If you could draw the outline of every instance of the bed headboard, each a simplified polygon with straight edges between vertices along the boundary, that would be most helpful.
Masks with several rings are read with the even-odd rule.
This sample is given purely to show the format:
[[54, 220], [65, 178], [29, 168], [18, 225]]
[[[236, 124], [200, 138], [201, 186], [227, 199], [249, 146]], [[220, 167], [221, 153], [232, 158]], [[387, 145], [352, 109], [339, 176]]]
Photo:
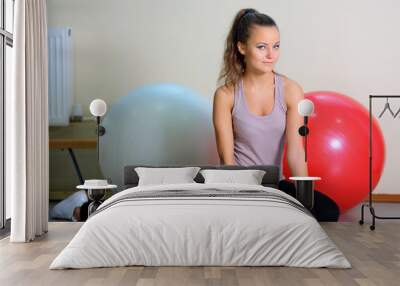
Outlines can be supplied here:
[[[234, 170], [253, 169], [257, 169], [267, 171], [262, 180], [262, 185], [268, 187], [278, 188], [279, 176], [279, 167], [271, 165], [260, 165], [248, 166], [224, 165], [200, 166], [199, 167], [202, 169], [217, 169]], [[138, 165], [130, 165], [124, 167], [124, 187], [134, 187], [138, 185], [138, 175], [134, 169], [137, 167], [187, 167], [180, 165], [181, 166], [176, 165], [160, 166]], [[194, 180], [199, 183], [204, 183], [204, 179], [200, 173], [198, 173]]]

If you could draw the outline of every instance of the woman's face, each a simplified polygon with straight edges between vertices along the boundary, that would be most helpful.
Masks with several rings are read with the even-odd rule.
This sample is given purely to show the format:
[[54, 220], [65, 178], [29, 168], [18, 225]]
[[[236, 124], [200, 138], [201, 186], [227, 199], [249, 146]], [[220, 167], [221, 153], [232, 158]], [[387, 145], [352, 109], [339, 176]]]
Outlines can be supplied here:
[[263, 26], [255, 25], [250, 28], [250, 32], [249, 37], [246, 44], [239, 42], [238, 45], [239, 52], [244, 56], [246, 64], [246, 69], [250, 69], [255, 72], [260, 73], [270, 72], [273, 71], [274, 66], [277, 61], [279, 57], [280, 51], [280, 37], [278, 29], [276, 27], [268, 26]]

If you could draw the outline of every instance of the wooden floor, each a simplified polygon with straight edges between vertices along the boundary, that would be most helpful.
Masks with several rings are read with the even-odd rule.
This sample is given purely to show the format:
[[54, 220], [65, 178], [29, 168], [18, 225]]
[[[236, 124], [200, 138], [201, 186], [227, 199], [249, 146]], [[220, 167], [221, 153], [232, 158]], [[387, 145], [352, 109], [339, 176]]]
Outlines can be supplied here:
[[70, 286], [79, 285], [165, 285], [169, 286], [188, 285], [291, 285], [386, 285], [400, 285], [400, 223], [392, 220], [378, 223], [376, 231], [370, 231], [367, 225], [360, 226], [355, 222], [322, 223], [323, 227], [332, 239], [344, 253], [352, 264], [353, 268], [348, 270], [336, 269], [315, 269], [280, 267], [131, 267], [76, 270], [48, 270], [49, 264], [68, 242], [80, 227], [80, 223], [51, 222], [49, 226], [49, 233], [31, 243], [10, 244], [8, 238], [2, 239], [0, 243], [0, 285], [4, 286], [9, 285], [66, 285]]

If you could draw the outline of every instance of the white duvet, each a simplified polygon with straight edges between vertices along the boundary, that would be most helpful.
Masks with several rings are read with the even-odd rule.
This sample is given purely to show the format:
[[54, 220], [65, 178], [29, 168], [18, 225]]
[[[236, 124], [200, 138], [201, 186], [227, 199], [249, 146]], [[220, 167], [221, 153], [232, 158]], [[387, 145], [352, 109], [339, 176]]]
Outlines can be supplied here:
[[50, 269], [103, 267], [135, 265], [156, 266], [191, 266], [195, 265], [234, 266], [280, 266], [350, 268], [350, 264], [313, 217], [290, 205], [256, 198], [237, 198], [233, 197], [219, 198], [208, 197], [162, 198], [123, 201], [112, 204], [120, 198], [134, 192], [180, 190], [195, 190], [214, 189], [221, 191], [260, 190], [283, 196], [298, 203], [295, 199], [276, 189], [261, 186], [232, 184], [194, 184], [187, 184], [147, 186], [131, 188], [123, 191], [106, 200], [99, 208], [100, 212], [89, 218], [70, 242], [50, 265]]

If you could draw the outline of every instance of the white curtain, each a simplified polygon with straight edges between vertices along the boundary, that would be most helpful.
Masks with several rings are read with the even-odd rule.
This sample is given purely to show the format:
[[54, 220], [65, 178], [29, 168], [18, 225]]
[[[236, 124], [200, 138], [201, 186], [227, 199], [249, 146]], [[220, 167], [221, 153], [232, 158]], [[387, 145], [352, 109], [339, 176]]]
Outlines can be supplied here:
[[48, 148], [48, 70], [46, 0], [16, 0], [15, 4], [14, 33], [14, 55], [13, 92], [8, 104], [9, 108], [6, 113], [6, 165], [9, 170], [6, 174], [6, 181], [10, 180], [7, 185], [11, 188], [11, 231], [10, 242], [28, 242], [48, 231], [48, 191], [49, 187]]

